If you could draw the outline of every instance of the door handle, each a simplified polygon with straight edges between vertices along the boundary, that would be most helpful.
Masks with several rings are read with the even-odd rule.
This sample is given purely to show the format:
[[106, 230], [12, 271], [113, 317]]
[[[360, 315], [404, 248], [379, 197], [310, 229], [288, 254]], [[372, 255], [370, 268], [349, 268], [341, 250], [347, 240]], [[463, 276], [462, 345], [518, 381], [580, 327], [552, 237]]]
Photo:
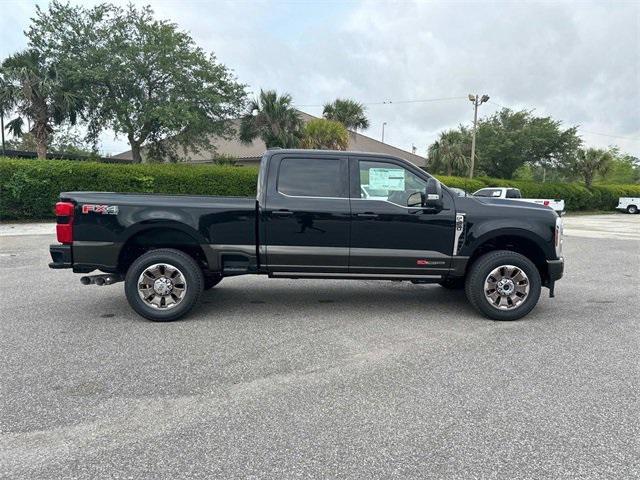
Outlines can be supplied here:
[[293, 212], [289, 210], [282, 209], [280, 210], [275, 210], [270, 213], [274, 216], [292, 216], [293, 214]]
[[377, 218], [378, 216], [379, 215], [372, 212], [365, 212], [363, 213], [357, 213], [356, 216], [366, 218]]

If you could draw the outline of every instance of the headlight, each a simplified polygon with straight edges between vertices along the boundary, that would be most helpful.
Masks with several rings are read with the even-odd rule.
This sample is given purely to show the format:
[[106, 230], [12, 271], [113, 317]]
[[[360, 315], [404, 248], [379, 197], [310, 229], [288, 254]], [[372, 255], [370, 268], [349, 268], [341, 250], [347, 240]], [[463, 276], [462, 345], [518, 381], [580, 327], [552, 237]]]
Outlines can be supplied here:
[[563, 233], [563, 222], [562, 218], [558, 216], [556, 220], [554, 237], [555, 249], [556, 254], [559, 259], [562, 255]]

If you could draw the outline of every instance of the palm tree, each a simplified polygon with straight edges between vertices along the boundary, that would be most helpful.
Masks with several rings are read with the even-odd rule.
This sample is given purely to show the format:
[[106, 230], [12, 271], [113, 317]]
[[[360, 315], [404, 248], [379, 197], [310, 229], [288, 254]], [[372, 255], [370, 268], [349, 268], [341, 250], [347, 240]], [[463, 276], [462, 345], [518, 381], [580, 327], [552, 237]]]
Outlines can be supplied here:
[[258, 98], [250, 102], [247, 111], [241, 120], [239, 136], [243, 143], [248, 144], [258, 137], [262, 139], [268, 148], [276, 147], [289, 148], [294, 148], [298, 146], [302, 123], [297, 111], [292, 105], [292, 97], [288, 94], [278, 95], [274, 90], [261, 91]]
[[307, 122], [303, 129], [303, 136], [301, 142], [302, 148], [315, 149], [346, 150], [348, 146], [348, 139], [349, 133], [345, 126], [340, 122], [324, 119], [314, 119]]
[[465, 174], [468, 168], [468, 156], [466, 152], [469, 146], [468, 141], [465, 134], [458, 130], [448, 130], [440, 133], [439, 139], [430, 146], [428, 150], [428, 157], [427, 166], [434, 172], [445, 172], [449, 177], [454, 173], [460, 175]]
[[74, 88], [54, 65], [48, 64], [39, 53], [33, 50], [27, 50], [6, 58], [0, 67], [0, 75], [2, 79], [0, 86], [0, 102], [3, 106], [3, 111], [15, 110], [18, 116], [6, 124], [6, 129], [15, 136], [22, 137], [25, 117], [30, 121], [31, 127], [30, 132], [35, 139], [38, 158], [46, 158], [47, 149], [54, 126], [67, 122], [74, 125], [82, 108], [82, 102], [74, 92]]
[[347, 99], [337, 99], [332, 103], [324, 105], [323, 113], [323, 117], [329, 120], [337, 121], [341, 123], [350, 131], [355, 132], [359, 129], [362, 130], [369, 128], [369, 121], [365, 113], [366, 108], [361, 104], [353, 100]]
[[587, 149], [579, 149], [574, 160], [573, 165], [576, 173], [583, 177], [586, 186], [590, 187], [596, 174], [599, 173], [604, 176], [605, 176], [610, 169], [613, 157], [611, 150], [592, 148]]

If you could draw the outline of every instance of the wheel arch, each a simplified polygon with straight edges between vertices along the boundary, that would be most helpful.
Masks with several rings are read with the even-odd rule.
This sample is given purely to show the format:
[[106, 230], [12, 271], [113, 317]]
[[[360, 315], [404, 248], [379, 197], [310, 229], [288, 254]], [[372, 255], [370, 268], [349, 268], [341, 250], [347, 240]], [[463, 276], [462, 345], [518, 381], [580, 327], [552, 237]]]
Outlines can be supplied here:
[[476, 260], [486, 253], [498, 250], [506, 250], [515, 252], [525, 256], [534, 263], [538, 270], [544, 286], [547, 286], [549, 277], [547, 261], [548, 255], [543, 246], [545, 242], [535, 234], [531, 232], [515, 229], [498, 232], [489, 233], [477, 239], [471, 252], [465, 270], [465, 276]]
[[125, 272], [134, 260], [147, 251], [162, 248], [170, 248], [182, 251], [194, 258], [201, 267], [205, 270], [209, 268], [210, 260], [207, 256], [207, 249], [202, 247], [207, 243], [200, 233], [188, 225], [178, 222], [173, 222], [168, 224], [158, 225], [149, 224], [140, 226], [127, 232], [118, 256], [118, 271]]

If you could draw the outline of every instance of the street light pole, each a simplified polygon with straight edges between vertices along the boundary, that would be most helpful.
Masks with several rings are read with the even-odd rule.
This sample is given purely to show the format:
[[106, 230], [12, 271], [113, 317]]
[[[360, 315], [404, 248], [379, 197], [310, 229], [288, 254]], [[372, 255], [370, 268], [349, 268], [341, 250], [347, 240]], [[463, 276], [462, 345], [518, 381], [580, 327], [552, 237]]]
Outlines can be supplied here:
[[481, 97], [477, 94], [475, 95], [469, 94], [468, 98], [474, 105], [474, 117], [472, 133], [471, 156], [469, 178], [472, 179], [474, 171], [475, 163], [475, 148], [476, 140], [477, 118], [478, 109], [479, 105], [488, 101], [490, 97], [485, 94]]
[[382, 133], [381, 142], [384, 143], [384, 139], [385, 127], [387, 124], [387, 122], [383, 122], [382, 129]]

